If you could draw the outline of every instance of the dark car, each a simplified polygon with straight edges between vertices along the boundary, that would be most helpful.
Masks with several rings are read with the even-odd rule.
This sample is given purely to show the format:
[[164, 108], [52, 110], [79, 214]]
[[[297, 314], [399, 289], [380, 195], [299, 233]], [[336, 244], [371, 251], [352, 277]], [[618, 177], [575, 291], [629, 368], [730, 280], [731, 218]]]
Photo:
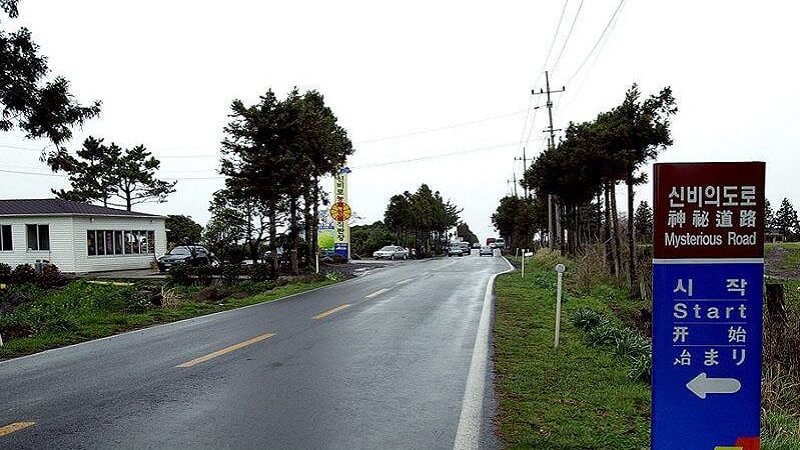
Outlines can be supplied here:
[[164, 272], [168, 271], [173, 267], [177, 265], [186, 264], [193, 266], [211, 265], [215, 265], [219, 263], [216, 257], [204, 247], [197, 245], [185, 245], [176, 247], [157, 259], [158, 266], [160, 271]]

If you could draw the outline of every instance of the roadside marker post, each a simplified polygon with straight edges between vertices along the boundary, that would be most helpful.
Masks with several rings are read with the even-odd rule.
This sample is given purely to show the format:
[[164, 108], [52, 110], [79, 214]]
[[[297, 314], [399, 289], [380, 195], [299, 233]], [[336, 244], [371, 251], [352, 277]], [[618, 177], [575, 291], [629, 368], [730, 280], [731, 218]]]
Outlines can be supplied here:
[[562, 264], [556, 264], [555, 270], [557, 273], [557, 284], [556, 305], [555, 328], [554, 344], [554, 348], [558, 348], [560, 337], [561, 310], [562, 298], [562, 289], [563, 275], [566, 270], [565, 266]]
[[654, 169], [653, 330], [652, 409], [651, 449], [704, 450], [730, 448], [753, 450], [759, 449], [761, 388], [763, 257], [765, 202], [764, 188], [765, 166], [763, 162], [725, 163], [656, 164]]
[[526, 248], [525, 250], [524, 248], [523, 251], [521, 263], [521, 277], [524, 278], [525, 272], [525, 263], [527, 252]]

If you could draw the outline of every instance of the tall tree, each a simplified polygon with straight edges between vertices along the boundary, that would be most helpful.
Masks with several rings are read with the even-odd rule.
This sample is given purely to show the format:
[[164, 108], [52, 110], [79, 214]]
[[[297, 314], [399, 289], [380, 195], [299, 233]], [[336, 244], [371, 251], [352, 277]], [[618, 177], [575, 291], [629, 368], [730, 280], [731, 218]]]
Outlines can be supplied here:
[[179, 215], [168, 215], [165, 222], [167, 241], [171, 246], [178, 245], [182, 245], [195, 244], [201, 241], [203, 227], [192, 219], [191, 216]]
[[116, 173], [118, 162], [123, 150], [113, 143], [109, 146], [103, 145], [103, 139], [98, 139], [90, 136], [83, 143], [82, 147], [76, 152], [76, 156], [70, 155], [64, 147], [47, 155], [46, 161], [54, 171], [64, 171], [68, 173], [71, 190], [50, 190], [57, 196], [64, 199], [83, 202], [101, 202], [104, 206], [108, 206], [108, 201], [114, 194], [114, 187], [118, 181]]
[[46, 160], [51, 169], [57, 172], [66, 172], [69, 176], [71, 190], [52, 190], [55, 194], [62, 198], [83, 201], [101, 201], [105, 205], [110, 204], [109, 200], [115, 197], [122, 200], [128, 212], [134, 205], [149, 202], [165, 202], [167, 196], [175, 191], [176, 182], [170, 182], [158, 179], [155, 174], [160, 167], [160, 162], [142, 145], [123, 150], [113, 143], [109, 146], [103, 145], [103, 140], [90, 137], [85, 141], [82, 149], [73, 156], [63, 148], [49, 155]]
[[456, 228], [456, 236], [461, 237], [463, 240], [472, 244], [478, 243], [479, 241], [478, 237], [471, 231], [467, 223], [461, 222], [463, 223], [458, 224]]
[[636, 210], [634, 221], [637, 238], [646, 242], [651, 242], [653, 230], [653, 210], [646, 201], [641, 201]]
[[641, 101], [638, 87], [635, 83], [626, 93], [623, 103], [606, 114], [601, 115], [598, 120], [603, 126], [603, 138], [622, 163], [625, 174], [624, 181], [627, 187], [628, 272], [631, 292], [639, 292], [635, 287], [637, 278], [636, 269], [636, 257], [634, 213], [634, 186], [645, 181], [645, 176], [637, 173], [643, 165], [656, 158], [658, 154], [672, 144], [670, 128], [670, 117], [678, 112], [675, 101], [670, 87], [663, 88], [658, 94]]
[[[83, 106], [75, 100], [69, 88], [69, 82], [61, 76], [51, 77], [46, 57], [39, 53], [39, 47], [32, 39], [30, 31], [25, 27], [12, 31], [0, 30], [0, 109], [0, 131], [9, 131], [17, 128], [25, 132], [28, 138], [46, 138], [58, 146], [72, 137], [72, 127], [83, 123], [100, 113], [100, 102], [96, 101], [88, 106]], [[5, 14], [12, 19], [18, 17], [17, 0], [2, 0], [0, 6]]]
[[784, 198], [781, 203], [781, 205], [775, 215], [774, 226], [777, 232], [781, 234], [784, 241], [789, 241], [793, 239], [796, 234], [800, 233], [800, 222], [798, 219], [798, 213], [791, 202], [788, 198]]

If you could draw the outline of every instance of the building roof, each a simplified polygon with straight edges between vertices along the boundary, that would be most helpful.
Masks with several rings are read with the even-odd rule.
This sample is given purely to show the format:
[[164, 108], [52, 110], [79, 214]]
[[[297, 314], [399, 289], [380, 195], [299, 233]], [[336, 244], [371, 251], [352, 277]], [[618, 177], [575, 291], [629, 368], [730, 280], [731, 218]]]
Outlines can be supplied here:
[[94, 205], [86, 203], [57, 199], [0, 199], [0, 216], [45, 216], [49, 215], [58, 216], [111, 216], [144, 217], [156, 218], [161, 216]]

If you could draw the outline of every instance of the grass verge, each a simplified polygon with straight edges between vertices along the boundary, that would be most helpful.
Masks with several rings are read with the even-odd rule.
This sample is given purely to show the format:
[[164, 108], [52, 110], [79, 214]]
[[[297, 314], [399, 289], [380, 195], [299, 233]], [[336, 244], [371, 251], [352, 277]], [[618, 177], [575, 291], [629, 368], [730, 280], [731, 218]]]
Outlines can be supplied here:
[[[555, 274], [550, 267], [533, 263], [526, 266], [526, 276], [523, 280], [518, 272], [498, 276], [496, 287], [497, 302], [494, 328], [495, 344], [495, 365], [499, 403], [499, 434], [508, 448], [563, 449], [649, 449], [649, 420], [650, 398], [649, 386], [632, 380], [622, 359], [600, 347], [590, 347], [585, 344], [583, 332], [575, 328], [568, 320], [571, 313], [580, 308], [590, 308], [611, 317], [614, 313], [607, 300], [596, 295], [567, 295], [563, 306], [561, 343], [558, 349], [553, 348]], [[604, 296], [616, 298], [621, 294], [606, 286]]]
[[199, 301], [190, 299], [191, 291], [185, 293], [187, 300], [168, 306], [156, 307], [131, 303], [136, 297], [135, 287], [91, 284], [81, 280], [70, 283], [65, 288], [46, 292], [27, 292], [35, 300], [22, 306], [11, 314], [0, 317], [0, 329], [15, 331], [21, 335], [15, 337], [3, 334], [4, 344], [0, 349], [0, 358], [16, 357], [158, 324], [171, 322], [270, 301], [335, 283], [332, 278], [294, 283], [281, 286], [243, 298], [230, 297], [214, 301]]

